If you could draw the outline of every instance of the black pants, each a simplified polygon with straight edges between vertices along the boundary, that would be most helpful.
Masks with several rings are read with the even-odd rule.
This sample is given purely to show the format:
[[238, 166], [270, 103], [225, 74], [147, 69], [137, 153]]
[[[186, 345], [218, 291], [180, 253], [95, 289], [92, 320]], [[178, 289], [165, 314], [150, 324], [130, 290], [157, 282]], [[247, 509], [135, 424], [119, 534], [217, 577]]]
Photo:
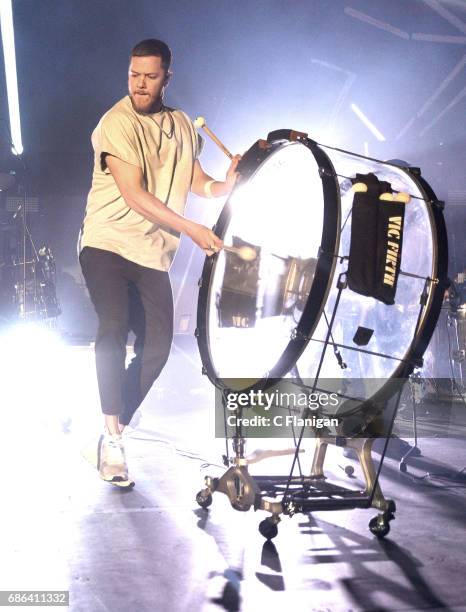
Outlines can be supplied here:
[[[98, 317], [98, 329], [95, 344], [96, 366], [102, 413], [109, 415], [119, 415], [119, 422], [127, 425], [166, 363], [169, 356], [173, 334], [173, 301], [170, 281], [168, 273], [141, 266], [109, 251], [85, 246], [80, 255], [81, 268]], [[135, 334], [134, 357], [126, 370], [125, 365], [127, 336], [130, 330]]]

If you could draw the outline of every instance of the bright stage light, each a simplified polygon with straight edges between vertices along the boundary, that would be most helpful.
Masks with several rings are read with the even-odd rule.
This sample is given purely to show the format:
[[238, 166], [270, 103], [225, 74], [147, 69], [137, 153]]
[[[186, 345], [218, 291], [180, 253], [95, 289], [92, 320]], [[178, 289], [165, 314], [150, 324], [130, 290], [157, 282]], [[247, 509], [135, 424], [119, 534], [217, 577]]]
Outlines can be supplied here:
[[12, 326], [3, 332], [0, 338], [0, 370], [2, 374], [2, 418], [13, 430], [21, 423], [32, 430], [42, 423], [49, 423], [60, 418], [66, 406], [64, 402], [68, 377], [65, 347], [58, 333], [54, 330], [34, 322], [29, 322]]
[[0, 0], [0, 18], [6, 81], [12, 144], [12, 152], [16, 155], [21, 155], [23, 151], [21, 132], [18, 91], [14, 36], [14, 32], [12, 8], [11, 0]]
[[361, 121], [371, 132], [377, 140], [382, 142], [386, 140], [384, 136], [377, 128], [365, 115], [359, 108], [356, 104], [352, 103], [350, 107], [351, 109]]
[[7, 359], [10, 361], [25, 358], [28, 360], [39, 358], [42, 363], [57, 356], [57, 352], [63, 347], [63, 343], [57, 332], [52, 329], [33, 322], [29, 322], [16, 325], [8, 329], [2, 336], [2, 341], [3, 355], [7, 352]]
[[78, 445], [88, 441], [93, 431], [100, 431], [102, 418], [99, 410], [98, 393], [93, 350], [88, 346], [81, 347], [67, 345], [63, 340], [58, 330], [48, 326], [45, 321], [32, 321], [16, 324], [4, 329], [0, 335], [0, 355], [1, 393], [0, 414], [4, 431], [22, 431], [22, 435], [34, 436], [39, 430], [43, 440], [55, 439], [72, 429], [73, 437]]

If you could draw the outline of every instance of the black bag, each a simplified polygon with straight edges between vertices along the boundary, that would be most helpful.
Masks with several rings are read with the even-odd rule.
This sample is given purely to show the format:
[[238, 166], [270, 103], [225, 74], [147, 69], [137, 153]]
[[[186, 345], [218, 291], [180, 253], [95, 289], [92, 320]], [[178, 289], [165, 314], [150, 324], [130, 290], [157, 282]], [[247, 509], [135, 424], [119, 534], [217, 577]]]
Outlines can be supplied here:
[[394, 304], [398, 278], [400, 273], [405, 206], [403, 202], [380, 200], [379, 196], [383, 193], [392, 193], [390, 183], [379, 181], [374, 174], [370, 173], [366, 175], [357, 175], [353, 182], [364, 182], [369, 189], [365, 192], [356, 192], [353, 199], [351, 237], [347, 279], [349, 288], [357, 293], [374, 298], [388, 305]]

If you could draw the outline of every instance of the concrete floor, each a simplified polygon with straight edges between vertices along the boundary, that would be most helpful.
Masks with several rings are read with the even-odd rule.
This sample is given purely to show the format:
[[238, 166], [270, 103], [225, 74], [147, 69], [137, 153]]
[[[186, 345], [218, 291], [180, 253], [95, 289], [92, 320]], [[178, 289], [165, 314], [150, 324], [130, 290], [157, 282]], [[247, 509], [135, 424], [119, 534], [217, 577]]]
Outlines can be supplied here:
[[[398, 509], [388, 537], [379, 542], [366, 527], [375, 510], [320, 512], [283, 518], [276, 539], [266, 543], [256, 529], [265, 512], [235, 512], [224, 495], [216, 493], [209, 511], [200, 509], [193, 500], [203, 481], [203, 474], [221, 475], [219, 464], [224, 442], [213, 438], [213, 388], [201, 374], [197, 356], [181, 345], [175, 345], [169, 364], [145, 402], [138, 427], [127, 440], [128, 463], [137, 487], [127, 493], [101, 481], [91, 466], [81, 458], [80, 450], [96, 433], [100, 422], [91, 350], [68, 346], [60, 359], [62, 372], [52, 380], [50, 373], [26, 370], [9, 360], [0, 400], [5, 418], [0, 437], [4, 484], [0, 515], [0, 590], [70, 590], [70, 609], [74, 612], [213, 611], [218, 610], [271, 611], [292, 608], [309, 611], [331, 611], [466, 610], [466, 482], [457, 472], [466, 466], [465, 436], [447, 439], [425, 438], [420, 441], [423, 457], [413, 459], [408, 474], [401, 474], [394, 458], [385, 459], [381, 482], [386, 496], [395, 499]], [[255, 474], [264, 469], [289, 471], [289, 456], [253, 465]], [[329, 465], [339, 480], [347, 478], [337, 463], [352, 461], [331, 455]], [[258, 441], [248, 443], [250, 452], [258, 447]], [[415, 478], [430, 471], [432, 478]], [[394, 444], [391, 455], [400, 454]]]

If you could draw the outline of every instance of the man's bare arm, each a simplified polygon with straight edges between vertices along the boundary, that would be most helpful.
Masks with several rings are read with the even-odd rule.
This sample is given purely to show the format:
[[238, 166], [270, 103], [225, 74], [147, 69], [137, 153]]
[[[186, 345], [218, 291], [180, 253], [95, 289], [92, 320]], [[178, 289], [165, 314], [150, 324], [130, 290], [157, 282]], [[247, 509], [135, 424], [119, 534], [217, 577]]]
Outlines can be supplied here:
[[[201, 197], [221, 197], [230, 193], [237, 179], [237, 173], [236, 168], [242, 156], [237, 155], [233, 158], [227, 173], [225, 181], [219, 181], [215, 180], [204, 171], [199, 161], [196, 158], [194, 165], [193, 177], [191, 185], [191, 191]], [[208, 194], [206, 188], [207, 184], [210, 184]]]
[[187, 235], [202, 249], [209, 255], [213, 253], [212, 247], [221, 248], [223, 243], [209, 228], [185, 218], [170, 209], [159, 199], [145, 190], [143, 176], [141, 168], [123, 161], [118, 158], [108, 154], [105, 160], [108, 167], [126, 204], [151, 222], [160, 224], [168, 228]]

